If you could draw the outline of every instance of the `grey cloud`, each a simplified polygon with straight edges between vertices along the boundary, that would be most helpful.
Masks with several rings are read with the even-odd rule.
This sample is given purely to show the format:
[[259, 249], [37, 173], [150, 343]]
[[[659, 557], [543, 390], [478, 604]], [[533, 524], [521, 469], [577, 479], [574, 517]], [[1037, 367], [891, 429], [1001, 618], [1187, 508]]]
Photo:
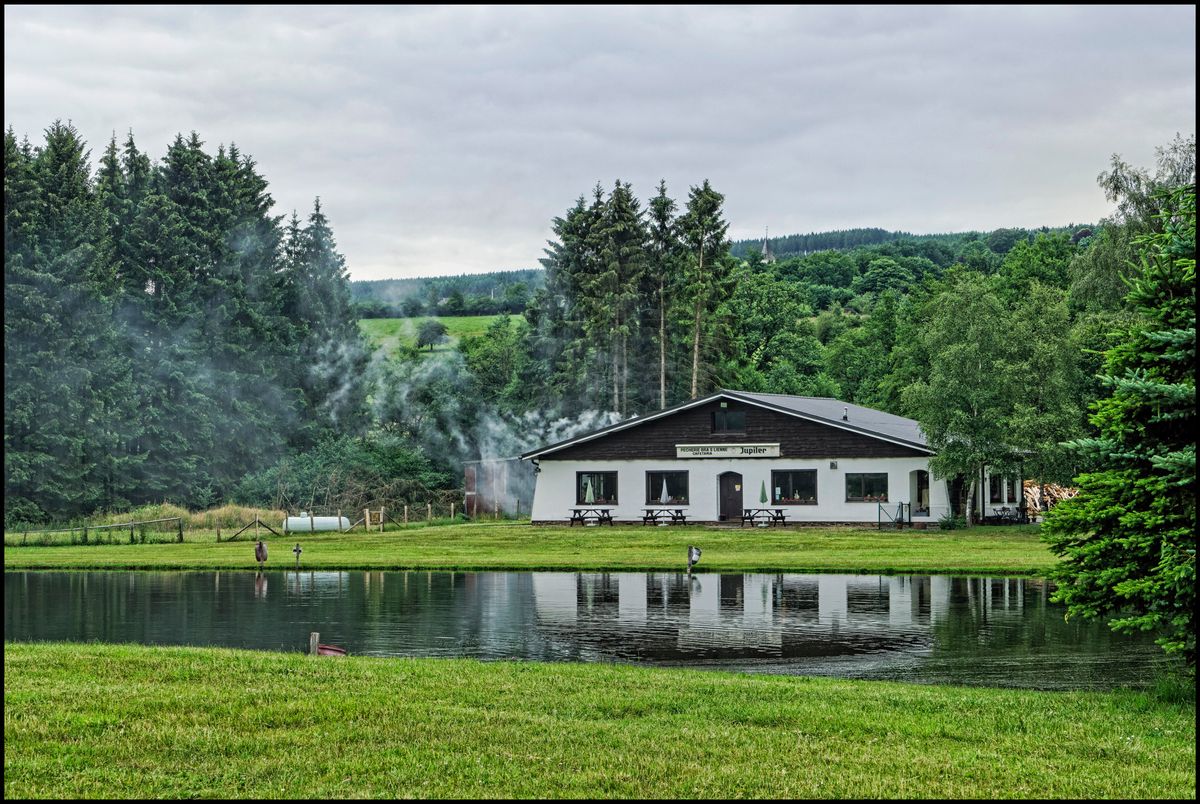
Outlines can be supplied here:
[[37, 7], [5, 6], [5, 123], [36, 140], [53, 118], [72, 118], [97, 155], [110, 135], [132, 129], [142, 149], [160, 157], [175, 133], [196, 130], [210, 146], [235, 141], [268, 178], [279, 213], [306, 212], [319, 194], [355, 279], [536, 266], [552, 220], [595, 183], [627, 179], [645, 199], [662, 177], [678, 200], [705, 177], [725, 196], [732, 237], [757, 237], [768, 224], [776, 234], [870, 225], [924, 232], [1093, 221], [1110, 210], [1094, 181], [1114, 151], [1136, 164], [1151, 164], [1154, 147], [1195, 128], [1195, 8], [1182, 6], [814, 7], [551, 6], [547, 7]]

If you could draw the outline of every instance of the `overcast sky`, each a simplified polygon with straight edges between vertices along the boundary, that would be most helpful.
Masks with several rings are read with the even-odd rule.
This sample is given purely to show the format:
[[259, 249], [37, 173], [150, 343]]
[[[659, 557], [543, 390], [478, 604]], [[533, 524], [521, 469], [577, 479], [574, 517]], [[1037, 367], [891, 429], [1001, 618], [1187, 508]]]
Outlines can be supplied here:
[[552, 220], [595, 184], [629, 180], [644, 202], [662, 177], [680, 204], [705, 177], [725, 196], [731, 239], [872, 226], [922, 233], [1093, 222], [1112, 209], [1095, 182], [1115, 151], [1133, 165], [1152, 167], [1155, 147], [1195, 132], [1195, 6], [937, 7], [379, 7], [66, 7], [5, 5], [4, 123], [37, 143], [54, 118], [71, 119], [98, 156], [111, 135], [132, 129], [141, 149], [158, 160], [176, 133], [196, 130], [210, 152], [232, 141], [257, 161], [281, 213], [308, 212], [319, 194], [354, 280], [537, 267]]

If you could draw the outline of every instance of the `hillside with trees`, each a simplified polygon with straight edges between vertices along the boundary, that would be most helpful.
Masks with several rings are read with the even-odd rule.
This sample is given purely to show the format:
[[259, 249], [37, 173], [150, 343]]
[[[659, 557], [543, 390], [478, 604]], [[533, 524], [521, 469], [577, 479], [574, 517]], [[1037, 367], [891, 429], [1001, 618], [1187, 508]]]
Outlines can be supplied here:
[[452, 276], [399, 279], [351, 281], [350, 286], [357, 317], [362, 318], [394, 318], [432, 315], [453, 316], [472, 315], [519, 314], [523, 312], [532, 294], [544, 284], [544, 272], [538, 268]]

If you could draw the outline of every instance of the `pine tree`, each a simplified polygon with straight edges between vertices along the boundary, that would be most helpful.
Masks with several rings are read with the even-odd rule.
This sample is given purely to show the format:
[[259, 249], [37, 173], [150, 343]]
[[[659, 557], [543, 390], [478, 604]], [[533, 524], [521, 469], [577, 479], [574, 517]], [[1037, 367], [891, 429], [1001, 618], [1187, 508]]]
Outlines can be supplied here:
[[343, 432], [358, 432], [365, 424], [365, 386], [362, 379], [369, 355], [354, 317], [345, 260], [337, 250], [333, 234], [318, 198], [297, 243], [292, 241], [293, 230], [289, 228], [289, 240], [285, 247], [285, 271], [291, 272], [286, 280], [291, 288], [291, 314], [302, 324], [303, 334], [298, 352], [298, 371], [307, 406], [307, 417], [312, 423], [309, 437], [336, 428]]
[[1109, 624], [1117, 631], [1155, 630], [1165, 651], [1182, 655], [1192, 669], [1195, 664], [1195, 555], [1196, 551], [1195, 246], [1196, 227], [1195, 184], [1159, 193], [1155, 199], [1161, 228], [1139, 239], [1142, 253], [1126, 299], [1140, 319], [1126, 330], [1119, 344], [1106, 352], [1104, 381], [1113, 393], [1094, 404], [1091, 421], [1099, 430], [1098, 436], [1069, 443], [1083, 456], [1094, 461], [1098, 469], [1078, 476], [1079, 495], [1057, 505], [1048, 514], [1042, 532], [1052, 551], [1064, 559], [1051, 575], [1060, 584], [1055, 598], [1066, 603], [1070, 614], [1087, 617], [1118, 614]]
[[729, 257], [729, 243], [725, 238], [729, 225], [720, 217], [724, 196], [712, 189], [707, 179], [700, 187], [691, 187], [687, 206], [679, 221], [679, 228], [685, 248], [684, 275], [692, 309], [692, 356], [690, 397], [695, 398], [701, 394], [702, 352], [703, 341], [712, 317], [721, 301], [728, 294], [732, 266]]
[[653, 294], [653, 307], [657, 315], [658, 401], [660, 410], [667, 407], [667, 371], [669, 338], [668, 323], [678, 287], [681, 248], [675, 216], [676, 202], [668, 196], [665, 180], [660, 180], [657, 195], [649, 202], [649, 257], [645, 274], [649, 286], [647, 295]]
[[630, 338], [638, 334], [638, 315], [640, 311], [639, 289], [646, 266], [646, 249], [648, 237], [639, 203], [632, 193], [631, 186], [618, 180], [608, 199], [602, 202], [598, 187], [596, 199], [600, 204], [592, 221], [591, 235], [594, 242], [594, 269], [587, 274], [586, 292], [590, 295], [593, 327], [592, 333], [597, 342], [607, 337], [611, 370], [612, 410], [624, 415], [628, 407], [628, 359]]

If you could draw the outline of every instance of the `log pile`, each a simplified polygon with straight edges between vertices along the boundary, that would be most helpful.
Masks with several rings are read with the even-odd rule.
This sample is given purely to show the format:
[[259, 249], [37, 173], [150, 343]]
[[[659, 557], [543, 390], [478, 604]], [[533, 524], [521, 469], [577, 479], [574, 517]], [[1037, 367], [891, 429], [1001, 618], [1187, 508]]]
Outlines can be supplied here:
[[1042, 484], [1035, 480], [1024, 480], [1024, 496], [1028, 509], [1031, 513], [1048, 510], [1063, 500], [1072, 498], [1078, 494], [1079, 489], [1072, 487], [1066, 487], [1051, 483]]

